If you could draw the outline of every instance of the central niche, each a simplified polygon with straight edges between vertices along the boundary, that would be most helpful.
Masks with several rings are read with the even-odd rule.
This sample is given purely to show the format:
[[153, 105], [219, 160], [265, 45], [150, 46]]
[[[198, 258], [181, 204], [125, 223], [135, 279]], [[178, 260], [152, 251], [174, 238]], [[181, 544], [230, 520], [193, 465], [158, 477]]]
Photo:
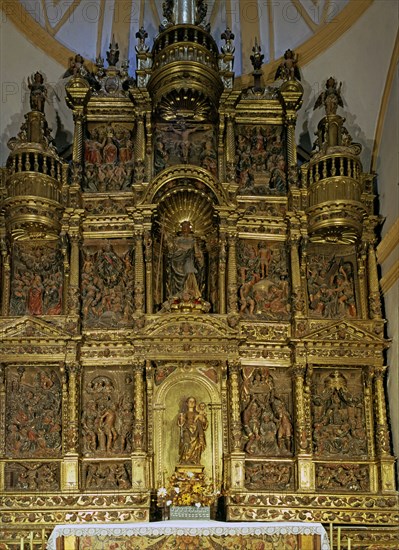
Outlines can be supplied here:
[[218, 262], [219, 256], [218, 235], [213, 197], [207, 193], [205, 185], [197, 181], [183, 179], [168, 185], [172, 186], [160, 200], [154, 227], [154, 278], [153, 282], [155, 311], [185, 310], [203, 312], [218, 312]]

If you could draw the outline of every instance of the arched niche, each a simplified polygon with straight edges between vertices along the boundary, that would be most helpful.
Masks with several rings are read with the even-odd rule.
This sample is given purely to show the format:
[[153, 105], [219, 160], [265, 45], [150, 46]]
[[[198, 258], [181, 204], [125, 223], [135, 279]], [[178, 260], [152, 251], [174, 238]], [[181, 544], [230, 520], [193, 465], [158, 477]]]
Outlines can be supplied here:
[[154, 452], [154, 482], [156, 488], [163, 486], [174, 472], [179, 462], [179, 447], [180, 429], [178, 423], [178, 417], [184, 403], [190, 397], [195, 397], [197, 405], [205, 402], [208, 427], [205, 432], [206, 447], [201, 456], [201, 464], [208, 479], [214, 483], [216, 488], [220, 488], [222, 481], [222, 440], [221, 381], [215, 370], [213, 376], [209, 375], [210, 367], [205, 363], [199, 363], [195, 366], [179, 367], [173, 361], [164, 366], [165, 370], [176, 368], [159, 386], [155, 386], [153, 406], [154, 438], [153, 444]]

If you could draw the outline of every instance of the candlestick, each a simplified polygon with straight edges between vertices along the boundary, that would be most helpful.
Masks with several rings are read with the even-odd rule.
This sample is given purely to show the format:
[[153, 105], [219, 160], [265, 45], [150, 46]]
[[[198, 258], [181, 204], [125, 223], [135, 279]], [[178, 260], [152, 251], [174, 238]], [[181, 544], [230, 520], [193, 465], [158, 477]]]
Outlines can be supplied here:
[[30, 550], [34, 550], [33, 541], [33, 532], [30, 532], [29, 539], [30, 546]]
[[341, 527], [338, 527], [337, 532], [337, 550], [341, 550]]
[[24, 537], [21, 537], [20, 542], [20, 550], [24, 550]]
[[350, 550], [351, 550], [351, 540], [352, 539], [348, 538], [348, 544], [347, 549]]
[[330, 546], [331, 550], [333, 550], [333, 525], [331, 522], [329, 525], [329, 532]]

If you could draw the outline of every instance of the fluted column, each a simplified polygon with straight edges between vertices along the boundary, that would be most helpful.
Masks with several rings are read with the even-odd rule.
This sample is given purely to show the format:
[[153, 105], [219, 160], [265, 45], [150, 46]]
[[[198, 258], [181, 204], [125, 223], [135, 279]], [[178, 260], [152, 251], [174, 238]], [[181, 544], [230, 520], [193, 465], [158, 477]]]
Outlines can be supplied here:
[[136, 490], [146, 490], [148, 486], [148, 477], [147, 458], [145, 450], [145, 428], [145, 388], [144, 383], [145, 361], [141, 359], [136, 359], [133, 364], [134, 382], [134, 411], [133, 434], [133, 450], [131, 455], [132, 459], [132, 487]]
[[245, 482], [245, 453], [241, 451], [242, 430], [240, 404], [240, 390], [239, 386], [240, 368], [240, 362], [237, 360], [230, 360], [228, 363], [228, 372], [229, 390], [230, 398], [229, 402], [230, 408], [230, 471], [231, 489], [243, 489]]
[[2, 278], [1, 283], [2, 287], [1, 291], [2, 295], [2, 300], [1, 315], [5, 316], [9, 314], [10, 290], [10, 257], [8, 249], [5, 240], [1, 240], [1, 251], [2, 273]]
[[142, 229], [135, 231], [135, 283], [134, 287], [135, 291], [134, 300], [135, 309], [136, 313], [144, 313], [144, 279], [145, 275], [144, 270], [143, 243]]
[[228, 265], [227, 282], [228, 304], [228, 313], [237, 313], [237, 271], [236, 248], [237, 238], [235, 234], [230, 233], [228, 237]]

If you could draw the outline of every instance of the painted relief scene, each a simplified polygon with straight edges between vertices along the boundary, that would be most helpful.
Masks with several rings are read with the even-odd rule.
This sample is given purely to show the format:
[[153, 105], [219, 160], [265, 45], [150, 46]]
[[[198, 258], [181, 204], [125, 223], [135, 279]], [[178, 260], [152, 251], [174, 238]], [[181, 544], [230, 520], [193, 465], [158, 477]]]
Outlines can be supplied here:
[[15, 243], [12, 270], [10, 301], [10, 315], [58, 315], [62, 314], [63, 282], [63, 255], [57, 243], [46, 245], [42, 244], [38, 245], [25, 243]]
[[86, 327], [111, 327], [126, 326], [131, 318], [133, 310], [134, 278], [132, 251], [129, 242], [109, 241], [92, 244], [87, 243], [83, 250], [81, 277], [82, 311], [83, 321]]
[[59, 468], [59, 464], [52, 462], [27, 462], [21, 463], [15, 462], [6, 464], [5, 475], [6, 486], [8, 490], [29, 491], [49, 491], [59, 490], [60, 483]]
[[7, 399], [6, 406], [6, 451], [9, 456], [32, 458], [51, 458], [60, 456], [62, 439], [61, 438], [61, 383], [58, 374], [55, 369], [48, 367], [31, 367], [27, 369], [22, 366], [8, 368], [6, 372]]
[[250, 126], [242, 125], [237, 127], [236, 140], [236, 158], [238, 193], [242, 195], [285, 195], [287, 188], [287, 183], [284, 134], [281, 126], [266, 125], [262, 126]]
[[245, 488], [252, 490], [261, 490], [277, 488], [281, 490], [287, 490], [292, 488], [294, 483], [294, 478], [293, 465], [289, 463], [268, 462], [256, 461], [245, 461]]
[[[89, 372], [85, 374], [83, 389], [83, 412], [81, 420], [82, 447], [85, 456], [102, 455], [117, 455], [129, 453], [132, 449], [133, 397], [133, 383], [131, 375], [124, 369], [119, 370], [113, 369], [103, 373], [97, 372]], [[94, 468], [92, 468], [91, 478], [101, 475], [99, 470], [94, 477]]]
[[[312, 400], [314, 453], [319, 456], [335, 457], [358, 457], [367, 458], [367, 439], [363, 398], [361, 391], [360, 373], [352, 372], [346, 376], [338, 371], [327, 374], [315, 371], [316, 382]], [[356, 383], [357, 391], [352, 388]], [[351, 386], [347, 383], [351, 379]]]
[[154, 170], [156, 174], [169, 166], [177, 164], [192, 164], [200, 166], [207, 170], [216, 176], [217, 172], [217, 162], [216, 145], [213, 126], [208, 124], [202, 124], [191, 122], [189, 123], [184, 120], [180, 120], [176, 122], [168, 124], [158, 124], [155, 134], [154, 149]]
[[244, 318], [255, 318], [271, 320], [287, 320], [290, 315], [290, 287], [288, 277], [287, 255], [284, 245], [280, 243], [273, 243], [261, 240], [244, 240], [240, 239], [238, 244], [237, 261], [239, 288], [239, 314]]
[[132, 134], [130, 129], [123, 125], [115, 123], [111, 125], [100, 125], [92, 128], [84, 141], [84, 169], [83, 190], [89, 192], [125, 191], [130, 189], [132, 181], [133, 163], [133, 147]]
[[315, 253], [309, 255], [307, 270], [308, 296], [309, 313], [311, 317], [335, 319], [345, 317], [356, 318], [357, 314], [356, 297], [354, 279], [355, 281], [355, 261], [352, 255], [346, 256], [335, 254], [319, 254]]
[[116, 490], [114, 489], [125, 490], [131, 488], [131, 465], [119, 462], [95, 462], [93, 463], [84, 464], [83, 469], [84, 488], [87, 490]]
[[293, 430], [292, 417], [290, 412], [292, 399], [289, 379], [286, 373], [274, 371], [272, 375], [269, 369], [261, 367], [244, 367], [242, 384], [243, 396], [242, 420], [244, 448], [246, 454], [254, 457], [261, 456], [291, 456], [293, 451]]

